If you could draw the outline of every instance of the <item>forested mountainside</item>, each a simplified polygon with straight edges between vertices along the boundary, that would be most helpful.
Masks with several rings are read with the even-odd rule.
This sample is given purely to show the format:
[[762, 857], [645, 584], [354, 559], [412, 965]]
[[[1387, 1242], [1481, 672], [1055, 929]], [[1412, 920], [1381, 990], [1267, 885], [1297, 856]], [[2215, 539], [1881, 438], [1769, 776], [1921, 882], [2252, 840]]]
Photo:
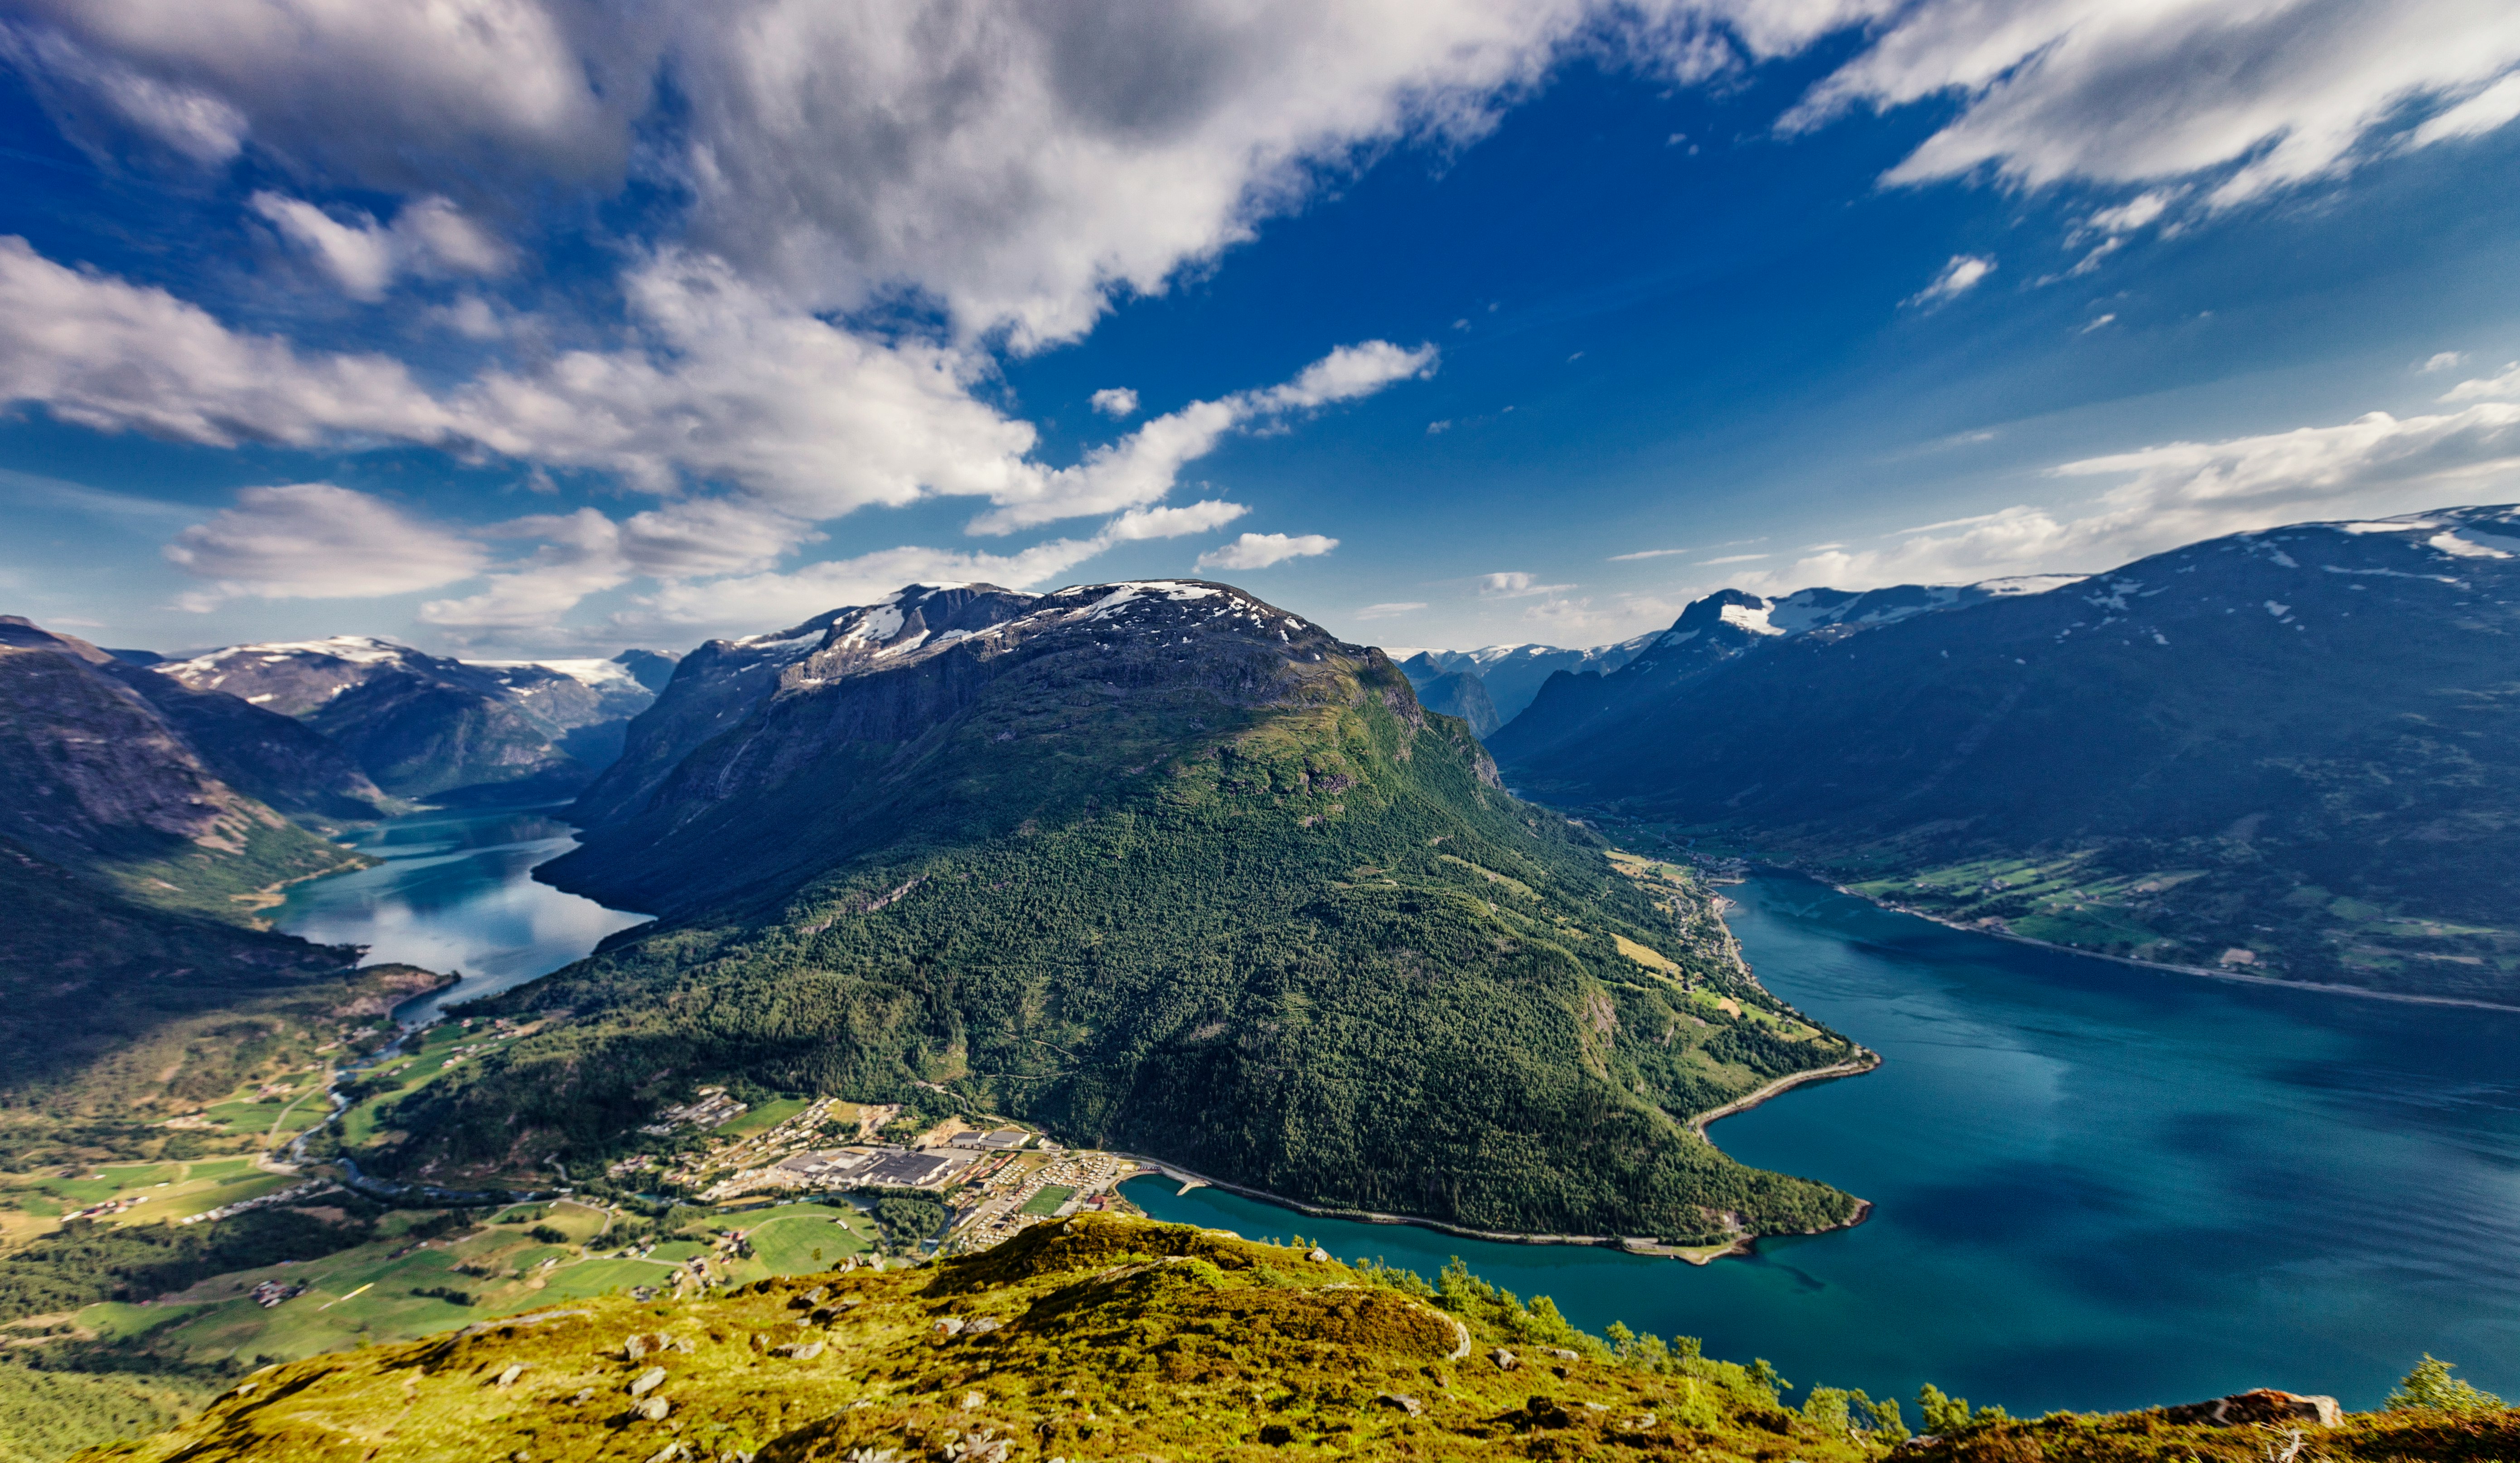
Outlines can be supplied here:
[[1758, 987], [1688, 876], [1633, 860], [1623, 873], [1592, 833], [1509, 797], [1462, 722], [1426, 714], [1388, 659], [1221, 584], [1158, 581], [1022, 595], [988, 587], [919, 588], [785, 632], [698, 651], [632, 731], [630, 754], [587, 795], [585, 846], [543, 871], [560, 886], [664, 916], [580, 964], [497, 1001], [500, 1012], [572, 1012], [571, 1020], [484, 1055], [398, 1107], [399, 1141], [362, 1162], [435, 1177], [535, 1169], [554, 1157], [588, 1173], [699, 1081], [952, 1104], [1032, 1119], [1079, 1140], [1125, 1146], [1311, 1202], [1430, 1215], [1501, 1229], [1657, 1235], [1701, 1242], [1841, 1223], [1856, 1202], [1821, 1185], [1741, 1167], [1681, 1121], [1779, 1075], [1847, 1063], [1861, 1054]]
[[1253, 1459], [1323, 1452], [1363, 1459], [1673, 1458], [1865, 1463], [1892, 1455], [1934, 1463], [2264, 1463], [2287, 1444], [2341, 1463], [2485, 1462], [2520, 1449], [2520, 1414], [2418, 1371], [2388, 1411], [2339, 1415], [2333, 1399], [2272, 1391], [2115, 1416], [2057, 1413], [2031, 1423], [1925, 1388], [1917, 1412], [1842, 1388], [1814, 1384], [1795, 1407], [1774, 1368], [1707, 1357], [1696, 1339], [1578, 1332], [1546, 1297], [1526, 1303], [1454, 1263], [1438, 1279], [1189, 1226], [1082, 1214], [1031, 1228], [992, 1250], [911, 1270], [865, 1269], [766, 1280], [703, 1300], [642, 1303], [618, 1296], [564, 1303], [426, 1340], [315, 1356], [262, 1369], [223, 1394], [199, 1417], [156, 1437], [80, 1456], [150, 1463], [349, 1457], [387, 1463], [491, 1458], [860, 1463], [923, 1457], [983, 1463], [1053, 1457]]
[[[1601, 805], [1699, 843], [1822, 869], [1876, 896], [1949, 918], [2114, 954], [2408, 992], [2520, 1001], [2520, 512], [2484, 506], [2366, 523], [2309, 524], [2192, 544], [2052, 591], [1795, 637], [1739, 635], [1716, 657], [1702, 643], [1654, 650], [1610, 677], [1560, 679], [1492, 743], [1517, 787], [1558, 803]], [[1702, 601], [1739, 620], [1752, 596]]]
[[568, 797], [617, 754], [626, 720], [651, 705], [671, 658], [635, 649], [609, 661], [464, 663], [369, 637], [338, 636], [327, 640], [244, 645], [155, 663], [148, 669], [199, 692], [222, 692], [259, 708], [296, 718], [335, 744], [385, 792], [404, 798]]
[[205, 1140], [158, 1125], [297, 1059], [314, 1040], [306, 1023], [377, 995], [437, 982], [418, 972], [351, 972], [352, 954], [260, 930], [254, 915], [285, 882], [360, 865], [358, 857], [306, 832], [222, 779], [224, 770], [323, 810], [380, 795], [286, 717], [132, 678], [150, 675], [84, 643], [11, 617], [0, 624], [0, 1147], [13, 1168], [61, 1158], [134, 1157]]

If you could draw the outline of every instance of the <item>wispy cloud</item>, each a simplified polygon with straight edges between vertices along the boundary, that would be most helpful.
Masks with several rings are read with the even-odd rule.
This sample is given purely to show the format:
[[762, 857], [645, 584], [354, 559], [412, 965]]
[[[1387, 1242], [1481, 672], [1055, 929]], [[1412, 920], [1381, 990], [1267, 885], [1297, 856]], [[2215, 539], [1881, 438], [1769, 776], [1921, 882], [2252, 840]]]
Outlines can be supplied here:
[[1998, 266], [1992, 255], [1954, 255], [1926, 287], [1904, 302], [1910, 306], [1929, 309], [1940, 306], [1975, 288]]

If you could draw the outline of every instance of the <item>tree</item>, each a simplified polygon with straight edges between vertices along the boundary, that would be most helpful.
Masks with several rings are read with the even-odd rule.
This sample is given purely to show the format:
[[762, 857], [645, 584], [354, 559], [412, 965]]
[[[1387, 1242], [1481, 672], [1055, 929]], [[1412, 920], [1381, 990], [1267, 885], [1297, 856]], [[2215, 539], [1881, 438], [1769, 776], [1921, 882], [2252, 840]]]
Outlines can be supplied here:
[[2459, 1414], [2472, 1414], [2502, 1408], [2502, 1399], [2451, 1375], [2455, 1363], [2439, 1360], [2428, 1354], [2402, 1380], [2399, 1388], [2385, 1400], [2388, 1411], [2430, 1409]]

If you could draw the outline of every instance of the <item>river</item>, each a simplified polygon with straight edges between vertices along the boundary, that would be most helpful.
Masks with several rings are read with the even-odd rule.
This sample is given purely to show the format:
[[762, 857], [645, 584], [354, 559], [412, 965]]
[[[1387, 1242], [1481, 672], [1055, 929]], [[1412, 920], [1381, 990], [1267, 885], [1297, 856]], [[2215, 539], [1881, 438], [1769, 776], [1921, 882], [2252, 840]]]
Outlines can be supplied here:
[[[1787, 1377], [1912, 1398], [1922, 1382], [2013, 1410], [2125, 1408], [2275, 1385], [2371, 1406], [2423, 1351], [2452, 1359], [2480, 1386], [2520, 1394], [2520, 1016], [2373, 1001], [2160, 973], [1952, 931], [1789, 877], [1769, 875], [1735, 888], [1732, 924], [1761, 980], [1787, 999], [1885, 1056], [1878, 1073], [1793, 1091], [1710, 1129], [1742, 1161], [1822, 1179], [1874, 1202], [1871, 1219], [1851, 1231], [1760, 1243], [1756, 1256], [1701, 1267], [1592, 1249], [1483, 1244], [1419, 1228], [1322, 1221], [1225, 1193], [1138, 1180], [1129, 1195], [1154, 1215], [1274, 1237], [1299, 1232], [1346, 1257], [1382, 1257], [1430, 1276], [1454, 1254], [1521, 1296], [1551, 1295], [1577, 1324], [1702, 1337], [1713, 1356], [1771, 1359]], [[571, 846], [568, 829], [541, 813], [427, 814], [386, 824], [360, 846], [384, 864], [295, 888], [277, 923], [311, 939], [369, 944], [371, 958], [464, 972], [461, 984], [399, 1010], [407, 1022], [557, 969], [640, 919], [532, 882], [529, 869]]]
[[366, 945], [368, 964], [399, 962], [462, 976], [457, 984], [405, 1003], [393, 1013], [408, 1026], [433, 1021], [444, 1006], [512, 988], [583, 957], [607, 935], [643, 922], [647, 916], [613, 910], [531, 880], [529, 870], [574, 847], [573, 832], [544, 810], [428, 812], [391, 820], [348, 843], [360, 851], [384, 860], [376, 867], [293, 886], [274, 916], [275, 927], [313, 941]]
[[1431, 1276], [1450, 1255], [1524, 1297], [1547, 1293], [1586, 1330], [1622, 1319], [1640, 1331], [1701, 1336], [1711, 1356], [1771, 1359], [1786, 1377], [1911, 1398], [1923, 1382], [2020, 1413], [2144, 1406], [2272, 1385], [2371, 1407], [2423, 1351], [2454, 1360], [2481, 1387], [2520, 1394], [2520, 1017], [2270, 988], [2144, 970], [1945, 929], [1788, 876], [1765, 876], [1735, 889], [1731, 922], [1764, 983], [1884, 1056], [1878, 1073], [1793, 1091], [1709, 1130], [1741, 1161], [1822, 1179], [1875, 1202], [1871, 1219], [1851, 1231], [1760, 1243], [1755, 1257], [1697, 1267], [1597, 1250], [1479, 1243], [1418, 1228], [1324, 1221], [1216, 1191], [1140, 1179], [1127, 1192], [1152, 1214], [1268, 1237], [1299, 1232], [1345, 1257], [1383, 1257]]

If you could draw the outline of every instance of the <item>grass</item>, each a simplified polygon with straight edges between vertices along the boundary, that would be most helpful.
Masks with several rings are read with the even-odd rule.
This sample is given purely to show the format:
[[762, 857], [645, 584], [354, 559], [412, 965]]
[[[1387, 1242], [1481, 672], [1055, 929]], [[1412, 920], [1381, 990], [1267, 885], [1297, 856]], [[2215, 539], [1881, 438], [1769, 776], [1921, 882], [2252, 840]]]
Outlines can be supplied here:
[[[560, 1299], [557, 1287], [509, 1325], [299, 1360], [254, 1374], [181, 1427], [113, 1452], [124, 1463], [260, 1463], [260, 1459], [352, 1457], [390, 1463], [495, 1458], [990, 1458], [1004, 1439], [1009, 1459], [1168, 1457], [1237, 1462], [1333, 1457], [1453, 1463], [1489, 1458], [1879, 1463], [1897, 1436], [1851, 1427], [1871, 1418], [1858, 1396], [1816, 1389], [1805, 1408], [1784, 1406], [1766, 1373], [1614, 1330], [1618, 1346], [1573, 1331], [1545, 1301], [1522, 1305], [1460, 1271], [1435, 1290], [1403, 1273], [1308, 1261], [1301, 1252], [1180, 1225], [1091, 1215], [1037, 1226], [987, 1253], [925, 1267], [770, 1279], [703, 1300]], [[1986, 1416], [1898, 1456], [1953, 1463], [2261, 1463], [2284, 1440], [2262, 1429], [2172, 1426], [2153, 1412], [2014, 1423]], [[2318, 1435], [2308, 1455], [2333, 1463], [2475, 1463], [2520, 1456], [2520, 1411], [2362, 1413]], [[623, 1408], [629, 1379], [659, 1366], [664, 1416], [645, 1419]], [[631, 1358], [627, 1339], [663, 1335], [675, 1346]], [[935, 1324], [945, 1317], [999, 1323], [947, 1336]], [[1492, 1359], [1500, 1347], [1517, 1354], [1510, 1370]]]
[[1018, 1212], [1023, 1214], [1048, 1216], [1055, 1213], [1057, 1210], [1074, 1196], [1076, 1190], [1072, 1187], [1054, 1185], [1045, 1185]]
[[812, 1104], [810, 1099], [779, 1099], [758, 1106], [741, 1115], [731, 1121], [713, 1130], [717, 1134], [738, 1139], [749, 1137], [765, 1132], [802, 1112]]
[[830, 1269], [846, 1257], [869, 1252], [874, 1248], [869, 1238], [847, 1222], [837, 1211], [825, 1210], [819, 1214], [789, 1213], [754, 1225], [748, 1233], [754, 1258], [773, 1275], [794, 1275]]

